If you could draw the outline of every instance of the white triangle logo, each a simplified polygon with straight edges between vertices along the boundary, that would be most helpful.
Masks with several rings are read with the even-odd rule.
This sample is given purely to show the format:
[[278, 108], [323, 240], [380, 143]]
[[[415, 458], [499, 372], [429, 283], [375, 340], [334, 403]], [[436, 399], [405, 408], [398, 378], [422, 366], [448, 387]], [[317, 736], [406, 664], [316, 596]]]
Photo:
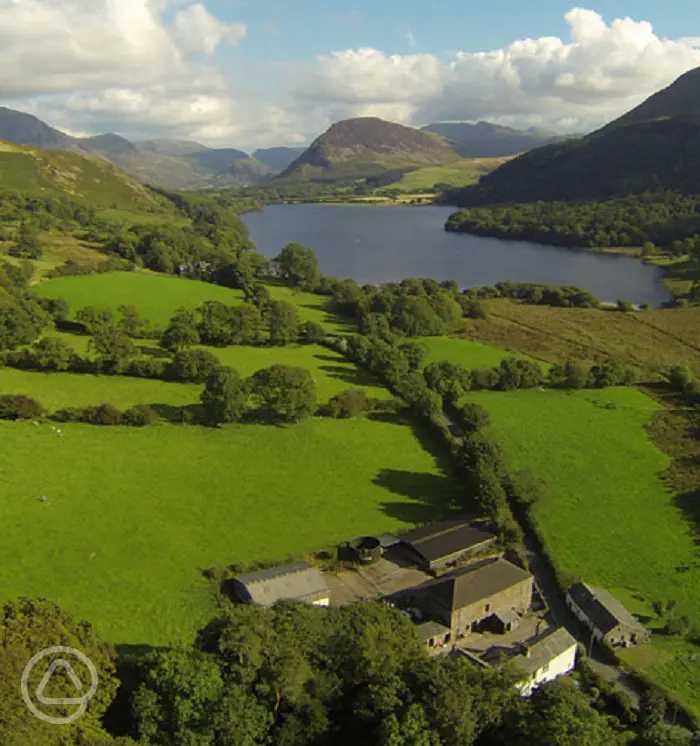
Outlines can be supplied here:
[[69, 662], [62, 658], [58, 658], [51, 662], [51, 663], [36, 690], [36, 697], [39, 702], [45, 705], [65, 705], [69, 704], [73, 705], [82, 704], [84, 697], [79, 696], [74, 698], [55, 698], [47, 697], [44, 693], [53, 675], [59, 668], [65, 670], [66, 674], [78, 693], [82, 691], [83, 687], [82, 683]]

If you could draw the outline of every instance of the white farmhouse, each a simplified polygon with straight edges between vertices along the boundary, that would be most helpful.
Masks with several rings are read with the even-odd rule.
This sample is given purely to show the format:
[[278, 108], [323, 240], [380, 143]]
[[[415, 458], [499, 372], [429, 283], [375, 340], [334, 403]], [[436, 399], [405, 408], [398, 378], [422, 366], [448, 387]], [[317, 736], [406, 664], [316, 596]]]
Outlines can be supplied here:
[[553, 680], [572, 671], [575, 667], [578, 642], [565, 628], [561, 627], [531, 645], [527, 646], [524, 652], [513, 659], [518, 667], [526, 673], [526, 677], [517, 684], [522, 696], [530, 696], [539, 685]]

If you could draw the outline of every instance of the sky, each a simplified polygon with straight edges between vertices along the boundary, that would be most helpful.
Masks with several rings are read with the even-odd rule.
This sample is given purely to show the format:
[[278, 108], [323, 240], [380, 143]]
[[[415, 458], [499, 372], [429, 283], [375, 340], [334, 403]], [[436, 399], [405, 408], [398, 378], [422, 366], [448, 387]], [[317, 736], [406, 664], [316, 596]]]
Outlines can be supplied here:
[[0, 75], [0, 104], [33, 113], [54, 126], [80, 136], [114, 131], [132, 139], [167, 138], [196, 140], [212, 147], [228, 146], [251, 150], [258, 147], [307, 144], [337, 120], [369, 114], [416, 127], [436, 121], [491, 121], [517, 127], [541, 127], [562, 133], [587, 132], [620, 115], [700, 63], [700, 16], [689, 0], [585, 2], [493, 0], [442, 0], [430, 3], [407, 0], [15, 0], [0, 0], [0, 47], [4, 52]]

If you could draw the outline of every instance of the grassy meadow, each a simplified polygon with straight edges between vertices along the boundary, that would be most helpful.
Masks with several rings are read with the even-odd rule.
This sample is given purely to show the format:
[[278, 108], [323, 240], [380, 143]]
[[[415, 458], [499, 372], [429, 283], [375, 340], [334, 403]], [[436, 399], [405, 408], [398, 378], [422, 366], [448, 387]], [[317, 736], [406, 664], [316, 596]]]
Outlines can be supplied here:
[[37, 400], [51, 413], [57, 410], [70, 407], [84, 407], [108, 403], [123, 409], [139, 404], [181, 406], [198, 403], [202, 386], [194, 384], [171, 383], [155, 380], [116, 376], [103, 376], [83, 374], [27, 371], [4, 367], [0, 372], [0, 394], [24, 394]]
[[246, 377], [263, 368], [278, 364], [305, 368], [310, 372], [316, 384], [319, 402], [324, 403], [330, 398], [340, 392], [349, 388], [363, 388], [371, 398], [385, 399], [391, 396], [387, 389], [383, 387], [367, 373], [344, 358], [338, 353], [317, 345], [289, 345], [282, 347], [263, 347], [235, 346], [224, 348], [202, 347], [218, 357], [223, 364], [237, 369], [242, 376]]
[[37, 285], [35, 289], [40, 296], [50, 298], [62, 298], [69, 303], [69, 318], [73, 319], [77, 311], [87, 306], [117, 310], [120, 305], [134, 305], [138, 307], [143, 318], [160, 327], [165, 327], [176, 310], [181, 307], [194, 308], [207, 301], [212, 300], [233, 305], [242, 302], [242, 292], [203, 282], [144, 271], [134, 272], [116, 272], [79, 276], [71, 276], [52, 279]]
[[[547, 551], [563, 577], [578, 578], [610, 590], [635, 613], [647, 618], [652, 629], [660, 625], [651, 605], [656, 601], [676, 601], [678, 614], [700, 619], [700, 565], [693, 525], [661, 477], [671, 461], [652, 442], [646, 428], [659, 410], [659, 404], [636, 389], [613, 389], [593, 392], [523, 391], [503, 394], [487, 392], [469, 394], [469, 399], [486, 407], [492, 418], [491, 430], [502, 446], [511, 470], [528, 470], [545, 482], [545, 493], [542, 501], [534, 506], [532, 515]], [[682, 699], [693, 712], [700, 716], [700, 666], [688, 667], [689, 655], [699, 656], [700, 650], [689, 643], [667, 638], [658, 632], [650, 645], [624, 652], [625, 659]]]
[[469, 369], [497, 367], [503, 359], [510, 357], [528, 357], [519, 353], [513, 353], [505, 349], [475, 341], [458, 337], [441, 336], [441, 337], [423, 337], [418, 342], [426, 350], [425, 365], [435, 362], [445, 361], [460, 365]]
[[455, 161], [441, 166], [429, 166], [407, 172], [399, 180], [378, 191], [397, 190], [408, 192], [431, 189], [437, 184], [448, 184], [454, 187], [464, 187], [477, 183], [482, 175], [489, 173], [504, 163], [510, 158], [472, 158]]
[[294, 427], [239, 425], [216, 429], [162, 425], [141, 429], [64, 425], [61, 438], [47, 425], [0, 423], [0, 439], [13, 458], [0, 467], [0, 521], [4, 529], [0, 552], [0, 599], [23, 595], [47, 597], [77, 616], [91, 621], [100, 635], [115, 643], [158, 644], [190, 641], [197, 629], [215, 614], [215, 598], [201, 570], [231, 563], [282, 560], [367, 532], [397, 531], [439, 516], [459, 493], [459, 485], [446, 477], [424, 438], [405, 425], [367, 420], [342, 421], [315, 419]]
[[[62, 277], [45, 281], [36, 286], [36, 292], [43, 297], [65, 299], [70, 307], [69, 318], [73, 319], [77, 311], [86, 306], [111, 309], [115, 311], [122, 305], [133, 305], [138, 307], [142, 317], [158, 327], [164, 328], [178, 307], [195, 308], [207, 301], [217, 301], [230, 305], [243, 303], [243, 292], [205, 282], [145, 271], [132, 272], [116, 272], [79, 276]], [[328, 332], [348, 333], [353, 328], [347, 320], [338, 317], [326, 309], [327, 298], [318, 295], [294, 290], [284, 286], [269, 285], [268, 288], [273, 299], [286, 301], [296, 306], [301, 320], [321, 323]]]

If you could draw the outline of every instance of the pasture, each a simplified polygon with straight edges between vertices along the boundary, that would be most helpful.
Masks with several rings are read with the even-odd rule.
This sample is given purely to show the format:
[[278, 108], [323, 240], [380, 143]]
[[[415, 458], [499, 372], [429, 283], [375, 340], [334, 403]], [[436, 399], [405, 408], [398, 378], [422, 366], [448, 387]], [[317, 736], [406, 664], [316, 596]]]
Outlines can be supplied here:
[[139, 404], [181, 406], [199, 403], [201, 386], [193, 384], [174, 383], [121, 376], [104, 376], [53, 372], [49, 373], [3, 368], [0, 372], [0, 394], [23, 394], [34, 398], [46, 408], [49, 413], [68, 407], [84, 407], [108, 403], [123, 409]]
[[505, 349], [458, 337], [440, 336], [442, 337], [426, 337], [415, 340], [426, 350], [425, 365], [435, 362], [445, 361], [462, 366], [468, 369], [489, 368], [498, 366], [502, 360], [511, 357], [525, 358], [526, 356], [519, 353], [513, 353]]
[[135, 272], [114, 272], [81, 276], [70, 276], [48, 280], [36, 286], [35, 290], [38, 295], [49, 298], [61, 298], [67, 301], [70, 307], [69, 318], [74, 319], [77, 311], [87, 306], [117, 310], [120, 305], [135, 305], [143, 318], [163, 329], [179, 307], [194, 308], [209, 300], [234, 305], [242, 301], [242, 292], [203, 282], [145, 271]]
[[244, 377], [248, 377], [260, 369], [278, 364], [305, 368], [310, 372], [316, 384], [319, 403], [325, 403], [330, 398], [340, 392], [349, 388], [363, 388], [371, 398], [386, 399], [392, 395], [366, 372], [345, 359], [338, 353], [317, 345], [289, 345], [284, 347], [263, 347], [235, 346], [224, 348], [202, 347], [218, 357], [222, 364], [235, 368]]
[[[37, 285], [35, 289], [40, 296], [51, 298], [62, 298], [69, 303], [69, 318], [74, 319], [77, 311], [86, 306], [111, 309], [116, 312], [120, 305], [132, 305], [138, 308], [143, 318], [160, 328], [166, 327], [170, 319], [178, 308], [195, 308], [207, 301], [217, 301], [229, 305], [237, 305], [243, 302], [243, 295], [241, 291], [201, 281], [144, 271], [130, 272], [116, 272], [51, 279]], [[348, 333], [354, 330], [348, 320], [340, 318], [326, 309], [327, 300], [324, 296], [298, 291], [284, 286], [268, 285], [272, 299], [286, 301], [296, 306], [301, 320], [320, 322], [329, 333]]]
[[407, 172], [399, 180], [378, 191], [397, 190], [404, 192], [414, 192], [422, 190], [430, 190], [437, 184], [448, 184], [453, 187], [464, 187], [477, 183], [482, 176], [494, 170], [507, 161], [510, 158], [472, 158], [459, 160], [440, 166], [428, 166]]
[[[602, 391], [522, 391], [503, 394], [487, 392], [469, 394], [468, 399], [486, 407], [492, 417], [492, 433], [502, 445], [510, 470], [528, 470], [545, 482], [545, 494], [531, 513], [550, 558], [565, 579], [579, 578], [610, 590], [635, 613], [647, 618], [652, 628], [660, 624], [651, 605], [656, 601], [676, 601], [676, 614], [700, 619], [700, 565], [693, 525], [661, 478], [670, 461], [651, 441], [646, 429], [660, 407], [657, 403], [636, 389], [613, 389]], [[625, 658], [678, 696], [700, 715], [700, 666], [688, 669], [688, 654], [698, 655], [700, 650], [689, 643], [665, 639], [659, 633], [650, 646], [625, 652]]]
[[366, 532], [400, 531], [445, 513], [461, 488], [444, 473], [426, 434], [403, 424], [365, 420], [341, 421], [313, 419], [295, 427], [236, 425], [215, 429], [162, 424], [141, 430], [72, 424], [64, 426], [61, 438], [47, 425], [0, 422], [0, 433], [5, 451], [13, 455], [0, 469], [0, 520], [4, 529], [0, 552], [0, 599], [22, 595], [48, 597], [76, 616], [91, 621], [100, 635], [115, 643], [155, 645], [190, 641], [197, 630], [216, 613], [215, 598], [202, 570], [242, 562], [285, 560]]

